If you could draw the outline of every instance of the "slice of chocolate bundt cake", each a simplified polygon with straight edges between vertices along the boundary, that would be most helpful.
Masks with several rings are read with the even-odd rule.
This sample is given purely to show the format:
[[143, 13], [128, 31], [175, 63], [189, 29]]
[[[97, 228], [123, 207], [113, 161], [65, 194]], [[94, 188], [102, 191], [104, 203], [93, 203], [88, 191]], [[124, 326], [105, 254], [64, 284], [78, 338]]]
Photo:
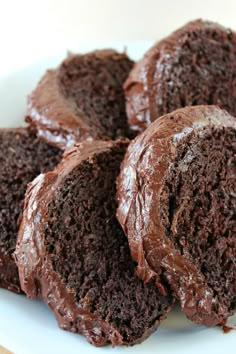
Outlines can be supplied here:
[[132, 130], [137, 133], [142, 131], [153, 121], [157, 118], [174, 110], [182, 107], [203, 104], [215, 104], [225, 109], [236, 117], [236, 34], [230, 30], [219, 25], [208, 21], [197, 20], [187, 24], [166, 38], [154, 45], [134, 67], [129, 76], [125, 84], [125, 89], [127, 104], [127, 113], [130, 125]]
[[54, 171], [38, 177], [31, 183], [26, 196], [25, 208], [17, 245], [16, 256], [22, 288], [30, 298], [41, 297], [53, 311], [61, 328], [85, 335], [90, 343], [101, 346], [111, 342], [113, 346], [120, 344], [130, 345], [143, 340], [155, 330], [161, 320], [165, 318], [172, 305], [173, 301], [163, 283], [159, 282], [162, 293], [155, 287], [155, 279], [146, 285], [134, 274], [136, 265], [130, 256], [128, 242], [116, 218], [116, 177], [128, 142], [110, 142], [85, 142], [66, 152], [62, 161]]
[[100, 139], [105, 140], [128, 136], [128, 128], [127, 119], [125, 111], [125, 101], [123, 89], [123, 84], [134, 63], [129, 59], [125, 53], [120, 54], [113, 50], [98, 50], [84, 55], [71, 55], [55, 70], [49, 70], [43, 77], [37, 87], [29, 97], [28, 102], [28, 109], [26, 121], [36, 128], [39, 136], [48, 142], [63, 149], [74, 144], [76, 141], [93, 140]]
[[15, 249], [17, 235], [22, 213], [24, 196], [28, 183], [34, 179], [39, 173], [47, 171], [51, 169], [58, 163], [62, 153], [56, 148], [52, 147], [38, 139], [35, 134], [24, 128], [16, 128], [14, 129], [0, 129], [0, 145], [1, 149], [0, 156], [0, 186], [1, 190], [0, 211], [0, 286], [16, 292], [21, 292], [20, 287], [18, 274], [18, 270], [13, 257], [13, 253]]
[[117, 216], [128, 238], [132, 256], [138, 263], [138, 273], [143, 280], [151, 279], [155, 272], [167, 280], [174, 294], [180, 301], [183, 310], [189, 319], [197, 323], [209, 326], [219, 324], [236, 311], [236, 119], [216, 106], [195, 106], [177, 110], [156, 120], [130, 144], [118, 180], [118, 206]]

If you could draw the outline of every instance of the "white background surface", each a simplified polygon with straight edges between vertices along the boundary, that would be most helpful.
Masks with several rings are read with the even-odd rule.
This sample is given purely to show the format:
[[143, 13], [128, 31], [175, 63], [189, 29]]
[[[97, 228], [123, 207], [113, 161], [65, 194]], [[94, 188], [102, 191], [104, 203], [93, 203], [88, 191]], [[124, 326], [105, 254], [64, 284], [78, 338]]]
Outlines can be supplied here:
[[[128, 45], [129, 52], [135, 59], [139, 58], [152, 42], [166, 35], [188, 21], [200, 17], [217, 21], [236, 30], [236, 0], [200, 0], [196, 1], [186, 0], [175, 1], [167, 0], [83, 0], [43, 0], [39, 1], [27, 0], [0, 0], [0, 42], [1, 46], [0, 65], [0, 126], [12, 126], [22, 124], [25, 110], [26, 97], [46, 68], [55, 66], [65, 54], [67, 49], [82, 51], [90, 50], [99, 46], [113, 46], [115, 40], [117, 47], [122, 50], [124, 45]], [[226, 335], [218, 328], [208, 329], [196, 326], [186, 320], [182, 314], [175, 310], [157, 332], [141, 345], [130, 348], [109, 348], [96, 349], [89, 345], [83, 337], [59, 330], [52, 314], [42, 303], [29, 301], [25, 297], [15, 295], [0, 289], [0, 343], [18, 354], [33, 354], [116, 353], [205, 354], [220, 354], [224, 353], [232, 354], [236, 353], [236, 332], [234, 331]]]
[[230, 0], [42, 0], [38, 1], [32, 0], [0, 0], [0, 43], [1, 47], [0, 66], [0, 75], [4, 74], [8, 68], [12, 70], [27, 65], [40, 58], [52, 55], [63, 48], [78, 49], [86, 43], [95, 43], [108, 41], [147, 40], [155, 41], [190, 20], [200, 17], [220, 22], [224, 25], [236, 29], [236, 0]]

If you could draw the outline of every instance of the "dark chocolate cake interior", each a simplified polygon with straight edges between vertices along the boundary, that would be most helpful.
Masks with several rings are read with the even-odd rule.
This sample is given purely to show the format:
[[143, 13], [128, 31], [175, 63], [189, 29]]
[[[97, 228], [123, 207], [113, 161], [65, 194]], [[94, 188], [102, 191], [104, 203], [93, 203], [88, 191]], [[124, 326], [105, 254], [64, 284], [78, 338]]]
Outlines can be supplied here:
[[[17, 269], [13, 264], [6, 264], [9, 262], [15, 263], [12, 255], [15, 249], [17, 236], [23, 209], [24, 197], [27, 186], [39, 173], [45, 172], [53, 168], [60, 159], [61, 153], [59, 150], [41, 141], [31, 132], [23, 128], [18, 128], [14, 129], [0, 129], [0, 144], [1, 148], [0, 157], [0, 185], [1, 190], [0, 213], [0, 265], [3, 257], [4, 267], [0, 267], [0, 285], [15, 291], [20, 291], [19, 281]], [[7, 262], [6, 257], [10, 257]]]
[[236, 241], [235, 237], [236, 213], [236, 130], [232, 128], [205, 127], [191, 133], [186, 142], [179, 147], [175, 160], [170, 169], [161, 192], [160, 202], [162, 206], [161, 212], [163, 225], [165, 225], [166, 233], [180, 252], [200, 269], [205, 278], [207, 283], [214, 290], [214, 296], [218, 298], [215, 307], [219, 303], [224, 304], [230, 311], [236, 309], [236, 283], [235, 279], [236, 269]]
[[110, 137], [112, 139], [122, 136], [128, 136], [128, 128], [125, 107], [125, 101], [123, 89], [123, 84], [127, 76], [133, 65], [133, 63], [126, 55], [122, 55], [115, 52], [108, 55], [109, 51], [97, 51], [83, 56], [74, 56], [73, 60], [65, 61], [61, 66], [59, 72], [59, 77], [60, 87], [63, 94], [67, 99], [73, 111], [80, 116], [83, 111], [83, 119], [88, 126], [92, 127], [98, 138]]
[[63, 281], [67, 288], [71, 288], [75, 292], [77, 304], [97, 315], [119, 330], [126, 344], [134, 342], [141, 338], [155, 324], [168, 311], [172, 298], [163, 296], [157, 291], [153, 283], [145, 284], [134, 274], [136, 265], [131, 258], [127, 240], [115, 216], [117, 207], [115, 198], [116, 190], [115, 182], [124, 153], [124, 145], [111, 151], [105, 151], [93, 157], [92, 164], [87, 161], [83, 162], [67, 176], [55, 199], [49, 206], [48, 222], [45, 226], [46, 247], [50, 255], [54, 270], [60, 274]]
[[[186, 25], [186, 32], [176, 45], [175, 52], [170, 55], [166, 54], [165, 59], [165, 64], [162, 69], [160, 61], [157, 67], [152, 67], [153, 79], [156, 78], [157, 84], [153, 89], [157, 96], [152, 98], [155, 102], [157, 108], [158, 116], [171, 112], [177, 108], [188, 106], [203, 104], [215, 104], [225, 109], [230, 113], [236, 115], [236, 101], [233, 97], [235, 90], [236, 81], [235, 72], [235, 55], [236, 47], [235, 36], [230, 30], [226, 35], [226, 30], [222, 30], [213, 25], [205, 28], [197, 25], [196, 21], [196, 29], [190, 27], [190, 31]], [[161, 79], [157, 80], [160, 75]]]

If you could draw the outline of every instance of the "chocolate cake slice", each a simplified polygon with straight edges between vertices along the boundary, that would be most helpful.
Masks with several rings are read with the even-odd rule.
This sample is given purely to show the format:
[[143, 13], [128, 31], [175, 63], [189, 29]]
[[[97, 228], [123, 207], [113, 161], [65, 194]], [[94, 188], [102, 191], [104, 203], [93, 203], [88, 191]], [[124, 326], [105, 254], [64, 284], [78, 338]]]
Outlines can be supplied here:
[[99, 50], [83, 55], [71, 55], [55, 70], [48, 70], [28, 99], [28, 109], [26, 121], [36, 128], [39, 136], [48, 142], [58, 147], [63, 148], [73, 145], [76, 141], [93, 140], [99, 139], [106, 140], [129, 136], [127, 120], [125, 109], [125, 100], [122, 86], [132, 67], [133, 63], [125, 53], [119, 53], [113, 50]]
[[229, 316], [236, 312], [236, 119], [216, 106], [195, 106], [177, 110], [158, 119], [154, 122], [130, 144], [118, 180], [118, 196], [119, 204], [117, 216], [128, 238], [132, 256], [138, 264], [138, 274], [145, 282], [157, 274], [165, 279], [180, 302], [183, 310], [189, 319], [197, 323], [209, 326], [219, 324]]
[[127, 112], [129, 123], [131, 128], [136, 134], [143, 131], [149, 124], [157, 118], [174, 110], [182, 107], [203, 104], [215, 104], [225, 109], [236, 117], [236, 78], [235, 74], [236, 70], [236, 34], [230, 30], [212, 22], [200, 20], [196, 20], [187, 24], [169, 36], [154, 45], [134, 67], [129, 76], [125, 84], [125, 89], [127, 104]]
[[1, 190], [0, 211], [0, 286], [12, 291], [17, 292], [21, 292], [19, 280], [18, 270], [13, 257], [13, 253], [15, 249], [17, 235], [23, 209], [23, 202], [27, 184], [35, 178], [39, 173], [47, 171], [53, 168], [59, 161], [62, 153], [56, 148], [52, 147], [38, 139], [35, 134], [30, 131], [26, 128], [16, 128], [14, 129], [0, 129], [0, 145], [1, 149], [0, 156], [0, 186]]
[[162, 319], [164, 319], [172, 306], [173, 300], [167, 288], [159, 281], [160, 292], [155, 285], [155, 279], [145, 285], [135, 274], [136, 265], [130, 256], [128, 242], [116, 218], [116, 177], [128, 142], [112, 142], [96, 141], [98, 142], [85, 142], [66, 152], [62, 161], [53, 172], [41, 175], [32, 182], [27, 192], [24, 214], [19, 234], [16, 256], [22, 288], [30, 298], [42, 297], [54, 313], [61, 328], [85, 335], [90, 343], [100, 347], [110, 342], [114, 346], [120, 344], [130, 345], [142, 341], [156, 329]]

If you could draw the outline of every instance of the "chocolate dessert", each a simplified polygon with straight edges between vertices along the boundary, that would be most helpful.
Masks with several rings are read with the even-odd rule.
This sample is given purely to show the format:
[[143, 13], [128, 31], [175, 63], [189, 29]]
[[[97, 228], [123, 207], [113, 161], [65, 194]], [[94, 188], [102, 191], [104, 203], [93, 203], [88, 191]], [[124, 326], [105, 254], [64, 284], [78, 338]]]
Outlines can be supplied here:
[[98, 50], [96, 51], [82, 55], [71, 55], [55, 70], [48, 70], [28, 99], [28, 109], [26, 121], [36, 128], [39, 136], [46, 141], [62, 149], [72, 145], [76, 142], [80, 141], [101, 139], [106, 140], [129, 136], [127, 120], [125, 109], [125, 100], [122, 86], [132, 67], [133, 63], [124, 52], [121, 54], [113, 50]]
[[133, 141], [128, 148], [118, 180], [118, 206], [117, 216], [128, 238], [132, 257], [138, 264], [137, 273], [145, 281], [155, 278], [165, 279], [180, 302], [183, 310], [189, 319], [199, 324], [210, 326], [218, 324], [236, 312], [236, 202], [236, 119], [216, 106], [195, 106], [177, 110], [158, 119]]
[[21, 292], [19, 280], [18, 270], [13, 257], [13, 253], [15, 250], [17, 234], [22, 214], [24, 197], [27, 185], [31, 181], [39, 174], [51, 169], [59, 162], [61, 155], [59, 150], [41, 141], [31, 132], [25, 128], [16, 128], [14, 129], [0, 129], [0, 145], [1, 149], [0, 158], [0, 183], [1, 189], [0, 212], [0, 287], [16, 292]]
[[81, 143], [65, 153], [62, 161], [53, 172], [41, 175], [31, 183], [26, 194], [25, 209], [19, 235], [16, 256], [22, 288], [30, 298], [42, 298], [54, 313], [61, 328], [85, 335], [90, 343], [100, 346], [110, 343], [114, 346], [120, 344], [130, 345], [142, 341], [156, 329], [162, 319], [164, 319], [172, 306], [173, 300], [164, 284], [159, 278], [159, 292], [153, 279], [147, 285], [135, 275], [136, 264], [131, 258], [127, 240], [116, 218], [116, 178], [128, 143], [120, 141], [112, 142], [98, 141]]
[[182, 107], [203, 104], [215, 104], [225, 109], [236, 117], [236, 34], [230, 30], [212, 22], [200, 20], [196, 20], [187, 24], [166, 38], [154, 45], [134, 67], [130, 73], [125, 85], [125, 89], [127, 104], [127, 112], [129, 123], [131, 128], [136, 134], [143, 131], [149, 124], [157, 118], [174, 110]]

